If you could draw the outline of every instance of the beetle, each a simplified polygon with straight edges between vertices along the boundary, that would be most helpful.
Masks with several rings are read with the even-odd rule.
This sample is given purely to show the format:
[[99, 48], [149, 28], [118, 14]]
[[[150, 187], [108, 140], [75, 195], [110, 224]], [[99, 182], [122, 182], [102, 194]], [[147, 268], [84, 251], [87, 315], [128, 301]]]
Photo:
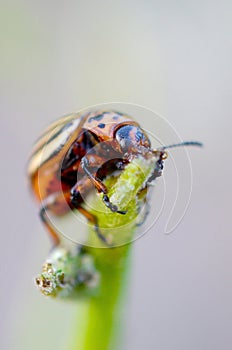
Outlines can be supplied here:
[[70, 210], [77, 209], [89, 222], [93, 224], [97, 235], [103, 242], [108, 243], [98, 227], [97, 218], [83, 206], [83, 194], [87, 194], [91, 189], [93, 184], [98, 193], [103, 193], [103, 203], [113, 212], [124, 215], [126, 211], [121, 211], [109, 200], [107, 187], [103, 183], [104, 178], [118, 169], [122, 171], [137, 155], [145, 156], [152, 153], [158, 157], [156, 163], [153, 174], [146, 184], [148, 186], [156, 178], [162, 174], [164, 160], [167, 156], [166, 148], [184, 145], [202, 145], [197, 142], [185, 142], [153, 150], [148, 136], [138, 123], [130, 117], [119, 112], [108, 110], [98, 110], [85, 113], [75, 113], [64, 117], [56, 121], [48, 127], [35, 144], [28, 165], [28, 175], [33, 193], [41, 205], [40, 212], [40, 217], [50, 234], [55, 245], [60, 241], [58, 234], [48, 218], [47, 210], [56, 216], [63, 216]]

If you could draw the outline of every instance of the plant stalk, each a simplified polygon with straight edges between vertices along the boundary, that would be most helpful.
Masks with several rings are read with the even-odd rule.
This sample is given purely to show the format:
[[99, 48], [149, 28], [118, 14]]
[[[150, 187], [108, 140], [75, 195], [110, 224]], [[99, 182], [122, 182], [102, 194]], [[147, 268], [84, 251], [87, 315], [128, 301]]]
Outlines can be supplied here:
[[[131, 162], [112, 185], [112, 178], [106, 180], [106, 185], [111, 187], [109, 194], [110, 200], [117, 205], [120, 210], [127, 210], [127, 214], [123, 215], [112, 213], [104, 205], [100, 197], [94, 207], [99, 209], [92, 212], [97, 215], [99, 224], [106, 236], [110, 237], [113, 244], [124, 244], [109, 249], [87, 247], [86, 250], [90, 255], [94, 257], [95, 267], [100, 275], [100, 280], [99, 287], [97, 294], [82, 302], [78, 307], [78, 320], [75, 332], [75, 340], [72, 346], [72, 350], [111, 350], [119, 348], [119, 337], [122, 321], [123, 306], [125, 302], [125, 294], [128, 290], [129, 275], [129, 266], [131, 246], [128, 242], [132, 242], [138, 216], [138, 206], [142, 205], [146, 196], [146, 192], [139, 200], [138, 194], [146, 181], [150, 176], [154, 167], [154, 157], [146, 159], [142, 157], [138, 157]], [[91, 244], [97, 239], [94, 231], [90, 227], [90, 240]]]

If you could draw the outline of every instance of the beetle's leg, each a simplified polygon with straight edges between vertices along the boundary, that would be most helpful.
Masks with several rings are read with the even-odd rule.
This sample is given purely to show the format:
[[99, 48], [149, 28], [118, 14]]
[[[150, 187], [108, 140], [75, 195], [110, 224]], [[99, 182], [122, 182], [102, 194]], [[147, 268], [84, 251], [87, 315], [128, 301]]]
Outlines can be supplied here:
[[103, 199], [104, 204], [113, 212], [120, 213], [118, 214], [123, 214], [123, 215], [127, 213], [127, 211], [122, 211], [118, 210], [118, 207], [117, 206], [112, 204], [109, 199], [109, 197], [105, 194], [104, 194], [102, 199]]
[[59, 237], [57, 233], [53, 227], [47, 215], [46, 208], [47, 207], [42, 207], [40, 210], [39, 217], [40, 215], [41, 220], [50, 234], [51, 237], [54, 244], [54, 245], [58, 245], [60, 242], [60, 241]]
[[[145, 208], [144, 207], [145, 212], [143, 214], [141, 221], [136, 224], [136, 226], [142, 226], [144, 222], [145, 222], [150, 210], [150, 205], [148, 199], [147, 201], [147, 196], [148, 186], [146, 186], [146, 187], [140, 190], [138, 194], [138, 198], [140, 201], [143, 200]], [[141, 212], [141, 207], [138, 211], [139, 216]]]
[[147, 182], [148, 185], [152, 183], [156, 178], [161, 176], [162, 174], [164, 161], [162, 155], [162, 153], [160, 157], [156, 162], [156, 165], [153, 173], [150, 177]]
[[[106, 194], [108, 191], [106, 187], [99, 178], [97, 178], [96, 174], [93, 174], [90, 170], [90, 168], [93, 168], [94, 170], [98, 170], [97, 167], [98, 164], [95, 161], [97, 157], [96, 155], [91, 155], [89, 154], [84, 157], [83, 157], [81, 161], [81, 165], [84, 171], [94, 185], [98, 192]], [[94, 162], [91, 162], [91, 158], [95, 159], [94, 160]], [[103, 159], [99, 157], [100, 158], [99, 161], [101, 161]]]
[[88, 221], [94, 225], [94, 228], [97, 235], [103, 242], [109, 246], [107, 239], [102, 235], [98, 226], [97, 218], [92, 214], [82, 207], [82, 198], [76, 189], [75, 195], [71, 194], [72, 191], [69, 190], [64, 192], [57, 192], [53, 198], [49, 197], [43, 201], [41, 210], [40, 211], [40, 216], [42, 221], [46, 227], [50, 234], [55, 245], [60, 244], [60, 239], [58, 234], [53, 226], [51, 221], [48, 216], [47, 211], [53, 213], [54, 216], [62, 216], [66, 214], [70, 209], [76, 209], [84, 216], [85, 216]]
[[102, 241], [108, 245], [107, 239], [101, 233], [99, 228], [98, 223], [97, 217], [92, 214], [84, 208], [83, 208], [81, 204], [82, 202], [82, 198], [80, 193], [82, 184], [80, 183], [82, 182], [77, 182], [77, 184], [71, 189], [70, 194], [70, 205], [71, 207], [76, 209], [84, 216], [85, 216], [88, 221], [93, 224], [95, 231], [97, 235]]
[[68, 191], [64, 192], [60, 191], [48, 197], [42, 202], [42, 206], [40, 210], [40, 217], [43, 223], [47, 229], [55, 245], [59, 244], [60, 242], [59, 234], [56, 231], [47, 213], [47, 211], [52, 212], [54, 216], [62, 216], [66, 214], [70, 209], [70, 208], [67, 203], [71, 202], [70, 201], [70, 191]]
[[106, 245], [110, 247], [110, 245], [106, 237], [101, 233], [99, 228], [98, 223], [97, 217], [92, 214], [84, 208], [81, 206], [80, 206], [76, 208], [90, 223], [92, 223], [93, 226], [96, 233], [100, 240], [104, 242]]
[[91, 155], [86, 155], [88, 156], [83, 157], [81, 163], [82, 167], [86, 174], [92, 182], [98, 191], [99, 193], [103, 193], [103, 201], [108, 208], [113, 212], [115, 212], [121, 214], [126, 214], [126, 211], [122, 211], [118, 210], [117, 206], [111, 203], [108, 196], [107, 195], [108, 191], [107, 188], [97, 176], [92, 174], [89, 169], [91, 167], [97, 168], [96, 167], [97, 164], [90, 164], [89, 157], [95, 158]]

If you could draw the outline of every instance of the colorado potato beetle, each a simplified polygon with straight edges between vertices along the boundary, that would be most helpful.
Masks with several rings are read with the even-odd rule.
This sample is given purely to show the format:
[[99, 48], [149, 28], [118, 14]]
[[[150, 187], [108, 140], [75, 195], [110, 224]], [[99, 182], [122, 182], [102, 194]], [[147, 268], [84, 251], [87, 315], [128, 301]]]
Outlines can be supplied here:
[[85, 114], [78, 113], [69, 115], [60, 119], [49, 126], [35, 144], [28, 165], [28, 174], [32, 190], [41, 205], [40, 216], [55, 244], [59, 244], [59, 236], [48, 217], [47, 212], [51, 212], [54, 216], [63, 216], [70, 208], [79, 210], [94, 227], [97, 235], [102, 241], [106, 242], [98, 226], [97, 218], [84, 208], [82, 193], [88, 193], [93, 185], [98, 193], [103, 193], [103, 201], [110, 211], [124, 215], [126, 212], [118, 210], [117, 206], [110, 202], [107, 189], [103, 182], [104, 178], [118, 169], [122, 171], [126, 165], [139, 155], [145, 156], [155, 154], [158, 160], [155, 165], [153, 174], [147, 182], [146, 186], [162, 174], [164, 160], [167, 156], [166, 148], [187, 145], [202, 145], [198, 142], [185, 142], [156, 149], [152, 149], [149, 137], [136, 121], [124, 114], [109, 110], [89, 111]]

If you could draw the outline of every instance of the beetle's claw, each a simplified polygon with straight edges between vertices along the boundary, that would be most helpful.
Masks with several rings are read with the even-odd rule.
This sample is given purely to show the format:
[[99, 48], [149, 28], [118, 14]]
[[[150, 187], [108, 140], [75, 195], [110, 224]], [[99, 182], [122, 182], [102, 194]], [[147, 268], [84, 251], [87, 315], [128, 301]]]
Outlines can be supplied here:
[[108, 208], [113, 212], [118, 213], [124, 215], [128, 212], [126, 211], [124, 211], [118, 210], [118, 207], [110, 202], [109, 197], [106, 195], [103, 196], [103, 201]]
[[117, 211], [117, 213], [124, 215], [128, 212], [126, 211], [119, 211], [121, 210]]

